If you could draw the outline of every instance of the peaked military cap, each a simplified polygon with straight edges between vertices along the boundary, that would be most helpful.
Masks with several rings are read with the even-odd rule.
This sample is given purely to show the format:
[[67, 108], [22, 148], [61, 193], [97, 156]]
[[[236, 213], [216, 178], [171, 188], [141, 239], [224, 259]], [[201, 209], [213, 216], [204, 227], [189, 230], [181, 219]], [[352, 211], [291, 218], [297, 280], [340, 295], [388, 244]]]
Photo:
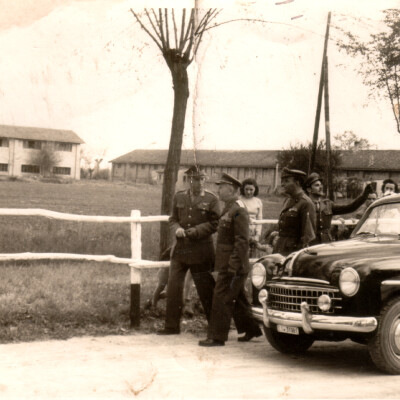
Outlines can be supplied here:
[[194, 165], [189, 168], [189, 169], [185, 171], [185, 174], [189, 176], [190, 177], [205, 177], [206, 175], [206, 173], [202, 170], [201, 170], [199, 166], [195, 165]]
[[238, 187], [238, 188], [242, 186], [240, 181], [234, 178], [228, 174], [223, 172], [219, 180], [214, 183], [218, 185], [223, 184], [229, 184]]
[[281, 178], [288, 177], [294, 177], [298, 179], [303, 183], [307, 175], [306, 173], [300, 170], [286, 168], [286, 167], [282, 169], [282, 171]]
[[312, 186], [312, 184], [318, 181], [324, 182], [323, 181], [323, 180], [318, 173], [313, 172], [313, 173], [310, 174], [305, 181], [304, 187], [305, 186], [307, 188]]

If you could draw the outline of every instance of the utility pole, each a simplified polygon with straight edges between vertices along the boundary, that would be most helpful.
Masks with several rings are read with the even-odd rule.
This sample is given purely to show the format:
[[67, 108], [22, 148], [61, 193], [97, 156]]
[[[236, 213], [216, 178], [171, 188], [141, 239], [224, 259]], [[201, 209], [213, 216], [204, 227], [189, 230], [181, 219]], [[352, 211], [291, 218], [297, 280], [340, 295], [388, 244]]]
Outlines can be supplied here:
[[326, 143], [326, 153], [327, 157], [326, 166], [327, 186], [328, 192], [328, 196], [330, 200], [334, 200], [333, 184], [331, 162], [331, 153], [330, 130], [330, 124], [329, 101], [328, 73], [328, 57], [325, 57], [324, 68], [324, 107], [325, 121]]
[[321, 68], [319, 87], [316, 112], [315, 119], [314, 129], [312, 146], [312, 150], [309, 164], [308, 173], [309, 174], [314, 171], [315, 163], [316, 151], [317, 147], [320, 116], [322, 100], [322, 95], [324, 84], [324, 66], [325, 60], [327, 53], [327, 46], [328, 42], [330, 25], [331, 17], [331, 11], [328, 14], [326, 30], [323, 53]]

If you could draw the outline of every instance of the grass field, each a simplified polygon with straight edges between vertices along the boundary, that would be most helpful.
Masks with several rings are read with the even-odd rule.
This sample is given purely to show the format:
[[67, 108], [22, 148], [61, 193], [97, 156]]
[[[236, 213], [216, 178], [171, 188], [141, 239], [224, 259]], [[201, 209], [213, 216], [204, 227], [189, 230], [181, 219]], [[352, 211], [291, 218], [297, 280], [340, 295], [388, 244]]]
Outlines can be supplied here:
[[[67, 338], [75, 335], [122, 334], [129, 331], [130, 270], [128, 266], [105, 263], [85, 262], [36, 262], [0, 262], [0, 342], [23, 341], [51, 338]], [[40, 182], [2, 181], [0, 196], [0, 208], [38, 208], [61, 212], [90, 215], [129, 216], [132, 209], [138, 209], [145, 215], [160, 215], [161, 190], [160, 186], [91, 181], [84, 181], [67, 184], [45, 183]], [[52, 220], [41, 217], [21, 217], [1, 216], [0, 221], [2, 225], [0, 245], [0, 253], [29, 252], [62, 252], [88, 254], [111, 254], [121, 257], [130, 257], [130, 223], [117, 224], [87, 223]], [[159, 237], [159, 222], [142, 224], [142, 258], [157, 260]], [[156, 311], [142, 310], [141, 330], [152, 331], [163, 323], [164, 304], [160, 301], [161, 309]], [[156, 270], [144, 271], [142, 278], [141, 296], [142, 306], [156, 285]], [[280, 205], [278, 198], [263, 199], [265, 218], [277, 218]], [[196, 313], [195, 319], [183, 321], [183, 328], [195, 332], [204, 328], [204, 319]]]

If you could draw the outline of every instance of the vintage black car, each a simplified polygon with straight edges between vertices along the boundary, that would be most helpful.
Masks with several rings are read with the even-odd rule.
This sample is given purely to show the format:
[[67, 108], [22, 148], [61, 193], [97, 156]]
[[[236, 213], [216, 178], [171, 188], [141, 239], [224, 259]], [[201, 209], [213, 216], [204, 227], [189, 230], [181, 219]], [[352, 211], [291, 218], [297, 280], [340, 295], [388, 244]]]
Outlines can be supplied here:
[[253, 266], [251, 276], [254, 291], [258, 292], [258, 302], [252, 306], [252, 314], [264, 327], [265, 334], [270, 344], [279, 351], [286, 353], [306, 351], [315, 340], [338, 341], [348, 339], [367, 345], [372, 359], [378, 368], [390, 374], [400, 374], [400, 195], [393, 195], [375, 201], [367, 210], [356, 226], [349, 239], [330, 243], [312, 246], [292, 254], [285, 258], [279, 255], [269, 255], [258, 260]]

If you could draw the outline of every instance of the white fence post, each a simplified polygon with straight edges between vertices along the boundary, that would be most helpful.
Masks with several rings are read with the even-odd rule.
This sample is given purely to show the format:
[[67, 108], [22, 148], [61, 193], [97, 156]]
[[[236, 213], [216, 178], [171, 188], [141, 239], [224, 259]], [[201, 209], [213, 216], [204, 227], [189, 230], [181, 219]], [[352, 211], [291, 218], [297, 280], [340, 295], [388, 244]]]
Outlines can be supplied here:
[[[136, 267], [131, 264], [131, 293], [130, 316], [130, 325], [135, 328], [140, 326], [140, 296], [141, 274], [141, 267]], [[131, 258], [141, 260], [142, 258], [141, 249], [142, 245], [141, 238], [141, 222], [131, 222]], [[141, 214], [140, 210], [131, 210], [131, 217], [140, 218]]]

